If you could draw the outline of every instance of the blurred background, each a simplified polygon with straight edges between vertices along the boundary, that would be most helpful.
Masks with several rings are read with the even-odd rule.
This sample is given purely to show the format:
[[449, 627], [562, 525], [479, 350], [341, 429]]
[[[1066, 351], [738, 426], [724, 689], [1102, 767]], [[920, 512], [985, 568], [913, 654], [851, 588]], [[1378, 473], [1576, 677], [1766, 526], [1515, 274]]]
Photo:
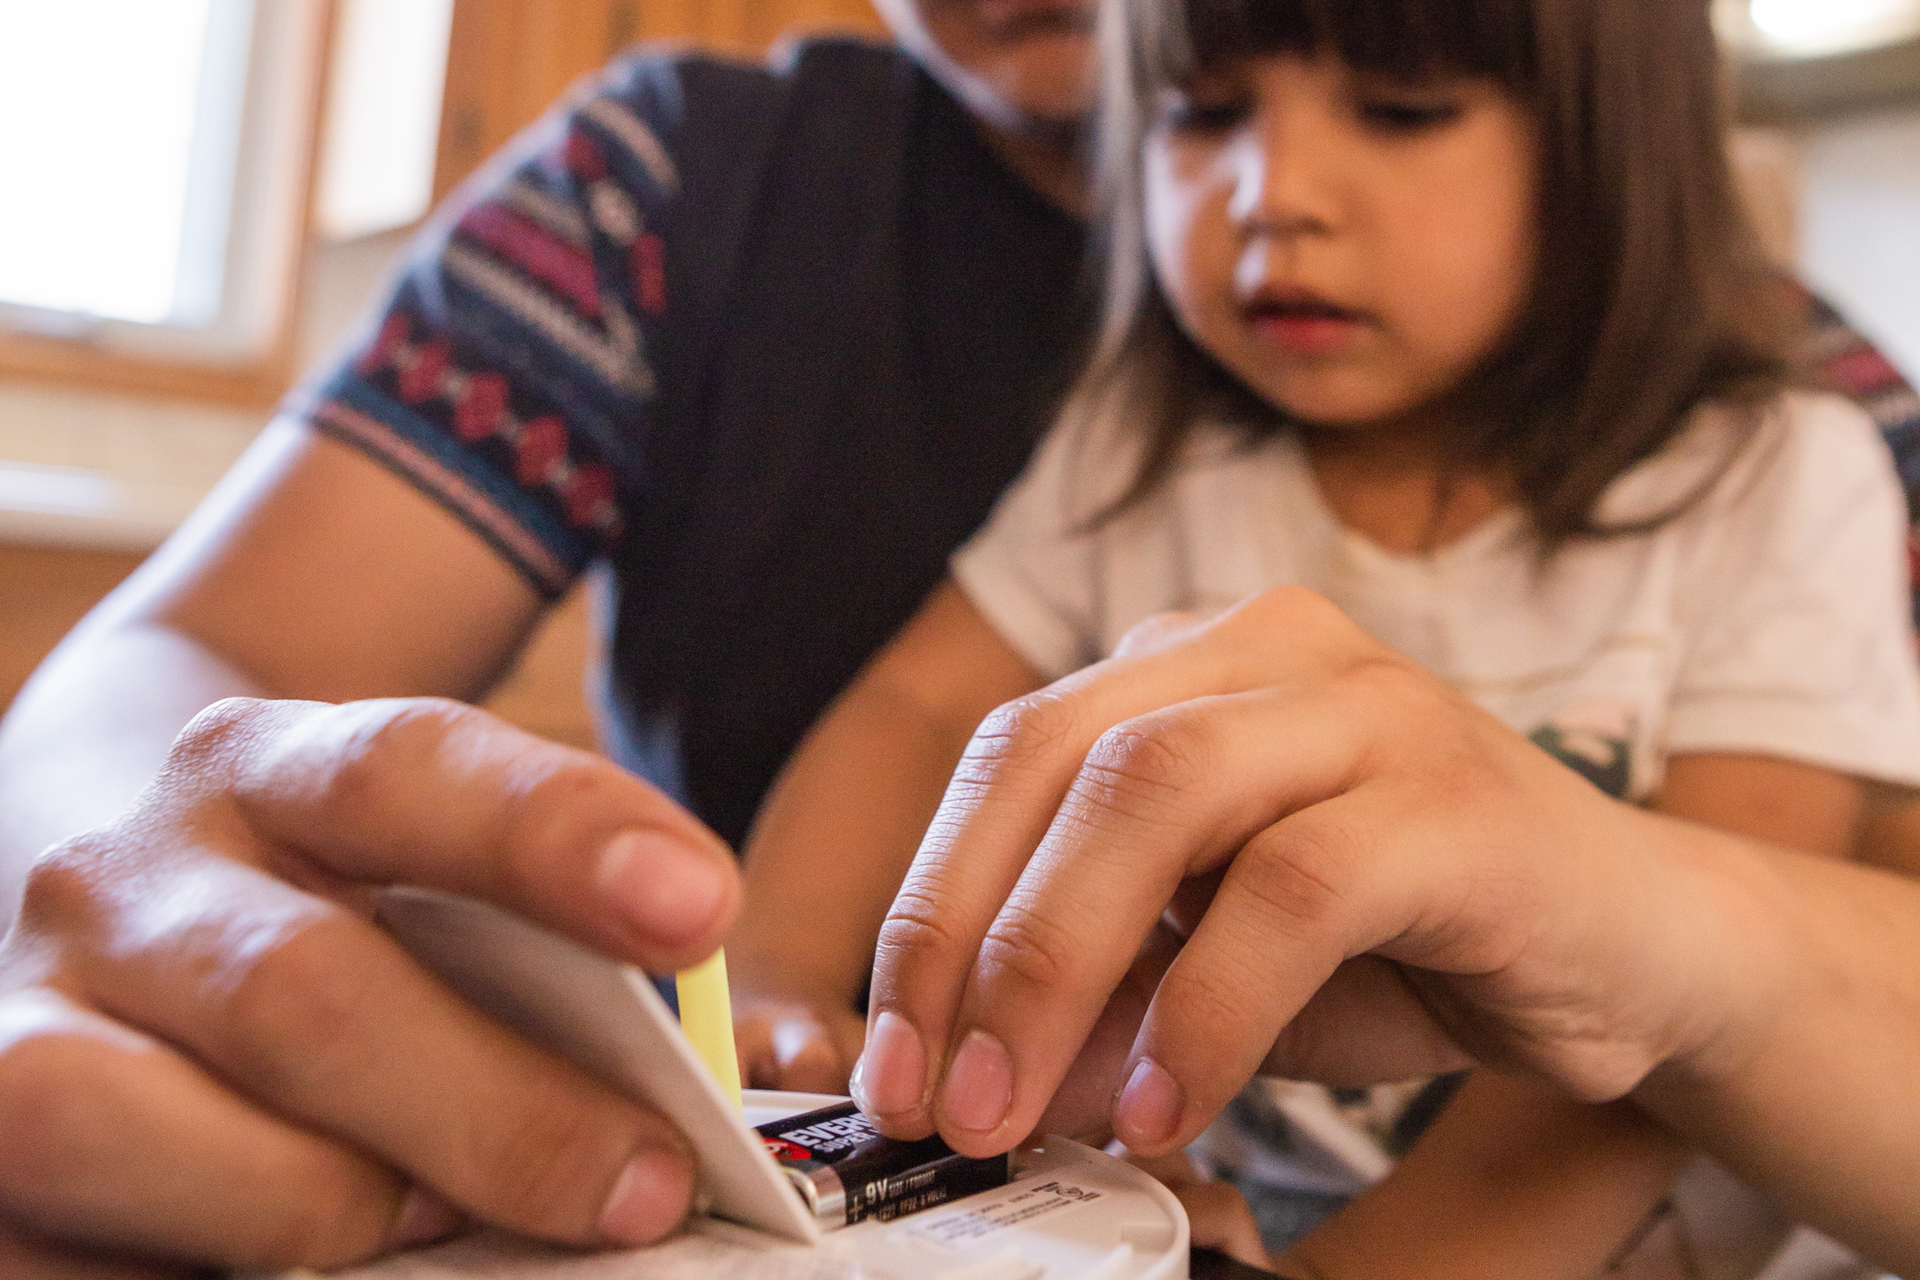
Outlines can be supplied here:
[[[674, 41], [750, 57], [806, 31], [881, 32], [866, 0], [58, 0], [0, 1], [0, 328], [0, 709], [59, 636], [170, 531], [251, 439], [295, 375], [342, 335], [430, 205], [579, 77], [633, 42]], [[1713, 0], [1716, 24], [1735, 62], [1742, 176], [1771, 251], [1839, 306], [1910, 375], [1920, 373], [1920, 0]], [[578, 598], [558, 612], [491, 705], [537, 733], [590, 746], [593, 734], [579, 692], [587, 620]]]

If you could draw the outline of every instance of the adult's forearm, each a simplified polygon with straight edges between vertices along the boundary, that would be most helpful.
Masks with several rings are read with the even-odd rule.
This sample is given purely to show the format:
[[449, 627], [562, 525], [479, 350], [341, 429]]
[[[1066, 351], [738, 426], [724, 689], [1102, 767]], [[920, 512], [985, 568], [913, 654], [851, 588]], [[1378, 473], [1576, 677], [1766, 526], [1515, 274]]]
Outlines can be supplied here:
[[1721, 958], [1740, 1014], [1704, 1047], [1658, 1067], [1636, 1093], [1638, 1101], [1764, 1190], [1782, 1207], [1902, 1275], [1920, 1272], [1920, 1216], [1915, 1215], [1912, 1191], [1920, 1179], [1920, 975], [1920, 884], [1901, 875], [1703, 836], [1699, 867], [1714, 884], [1707, 901], [1720, 907], [1718, 938], [1739, 940]]
[[248, 675], [186, 636], [156, 624], [120, 623], [82, 628], [59, 647], [24, 688], [0, 726], [0, 906], [0, 933], [12, 921], [27, 866], [46, 846], [73, 833], [105, 822], [125, 808], [157, 771], [178, 731], [208, 704], [228, 696], [260, 696], [264, 691]]

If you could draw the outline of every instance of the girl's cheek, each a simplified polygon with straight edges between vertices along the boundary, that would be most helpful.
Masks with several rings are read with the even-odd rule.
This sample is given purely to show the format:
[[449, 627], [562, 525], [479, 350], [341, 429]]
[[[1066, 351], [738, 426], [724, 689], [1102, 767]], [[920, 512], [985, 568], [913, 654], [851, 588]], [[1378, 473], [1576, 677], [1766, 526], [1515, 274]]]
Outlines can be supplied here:
[[1177, 311], [1187, 312], [1204, 284], [1207, 263], [1227, 250], [1225, 246], [1212, 243], [1226, 228], [1212, 228], [1205, 212], [1209, 203], [1207, 186], [1176, 153], [1176, 148], [1149, 144], [1143, 173], [1144, 225], [1149, 256], [1162, 289]]

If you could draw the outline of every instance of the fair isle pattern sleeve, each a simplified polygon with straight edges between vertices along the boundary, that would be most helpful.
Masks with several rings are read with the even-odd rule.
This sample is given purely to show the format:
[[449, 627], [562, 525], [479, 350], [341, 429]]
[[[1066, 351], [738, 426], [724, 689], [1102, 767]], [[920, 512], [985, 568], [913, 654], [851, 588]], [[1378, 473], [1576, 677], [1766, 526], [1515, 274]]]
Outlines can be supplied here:
[[679, 189], [675, 166], [653, 124], [659, 79], [632, 65], [616, 69], [525, 133], [509, 152], [470, 181], [424, 233], [381, 311], [359, 344], [297, 394], [291, 410], [319, 431], [358, 448], [455, 514], [551, 599], [622, 531], [622, 498], [638, 488], [640, 451], [655, 390], [647, 334], [667, 316], [664, 244], [651, 226]]
[[1920, 631], [1920, 391], [1867, 339], [1853, 329], [1833, 307], [1811, 293], [1805, 293], [1808, 321], [1803, 337], [1804, 351], [1821, 383], [1855, 401], [1874, 420], [1893, 455], [1907, 501], [1909, 523], [1908, 546], [1909, 584], [1913, 594], [1913, 617]]

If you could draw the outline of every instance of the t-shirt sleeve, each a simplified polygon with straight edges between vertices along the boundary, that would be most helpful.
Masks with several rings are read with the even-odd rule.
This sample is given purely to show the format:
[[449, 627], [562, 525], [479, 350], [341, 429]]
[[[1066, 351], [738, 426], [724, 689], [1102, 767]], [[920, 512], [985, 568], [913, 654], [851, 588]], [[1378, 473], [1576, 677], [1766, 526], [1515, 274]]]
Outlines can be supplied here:
[[1905, 504], [1887, 448], [1869, 420], [1856, 408], [1832, 396], [1794, 395], [1783, 400], [1778, 428], [1763, 432], [1708, 497], [1691, 580], [1704, 586], [1687, 605], [1696, 614], [1675, 687], [1667, 743], [1671, 753], [1726, 751], [1775, 755], [1875, 779], [1920, 786], [1920, 684], [1908, 607]]
[[1098, 518], [1126, 486], [1135, 452], [1107, 438], [1062, 423], [1049, 432], [1020, 478], [1002, 496], [983, 528], [951, 557], [950, 569], [959, 586], [997, 632], [1049, 681], [1100, 659], [1101, 579], [1106, 528]]
[[677, 170], [657, 127], [673, 110], [660, 60], [640, 60], [613, 69], [531, 128], [459, 192], [419, 238], [401, 274], [359, 338], [296, 392], [287, 410], [319, 431], [361, 450], [452, 512], [546, 596], [554, 596], [621, 532], [621, 492], [638, 473], [638, 448], [655, 391], [648, 337], [666, 318], [665, 250], [655, 224], [678, 190]]

